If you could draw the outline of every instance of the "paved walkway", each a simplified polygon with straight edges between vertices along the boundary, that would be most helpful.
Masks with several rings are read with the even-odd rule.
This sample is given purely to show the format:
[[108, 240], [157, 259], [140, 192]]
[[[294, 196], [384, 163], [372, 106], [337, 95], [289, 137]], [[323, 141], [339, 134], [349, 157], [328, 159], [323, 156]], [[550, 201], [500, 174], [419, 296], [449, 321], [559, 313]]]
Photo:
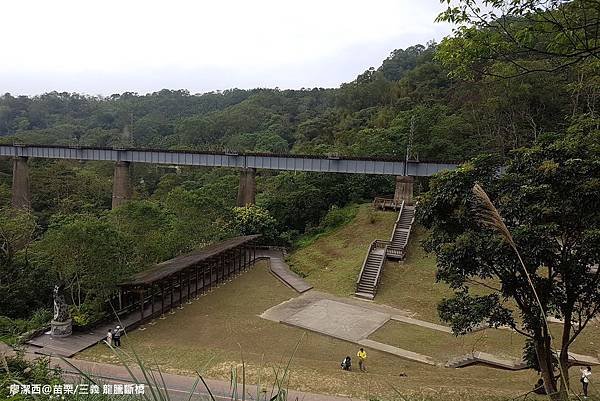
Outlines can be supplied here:
[[[75, 374], [79, 373], [69, 363], [94, 378], [98, 378], [105, 383], [130, 383], [134, 382], [131, 375], [124, 366], [98, 363], [74, 359], [68, 359], [68, 363], [59, 359], [52, 359], [52, 364], [60, 366], [66, 374]], [[197, 378], [188, 376], [162, 373], [163, 378], [171, 399], [188, 401], [190, 392]], [[290, 390], [288, 394], [288, 400], [309, 401], [363, 401], [357, 398], [308, 393]], [[204, 379], [207, 385], [216, 400], [231, 400], [231, 390], [229, 382], [210, 379]], [[257, 384], [246, 384], [246, 400], [257, 400]], [[141, 371], [137, 368], [131, 367], [131, 371], [141, 384], [154, 384], [146, 381]], [[209, 393], [200, 382], [194, 394], [208, 399]], [[242, 386], [240, 382], [238, 386], [238, 396], [241, 400]], [[267, 385], [267, 395], [271, 395], [271, 388]], [[157, 380], [161, 381], [160, 376], [155, 371]], [[79, 379], [78, 374], [75, 380]], [[261, 400], [266, 399], [261, 396]]]
[[437, 324], [408, 317], [400, 315], [392, 315], [391, 318], [393, 320], [408, 324], [415, 325], [433, 330], [440, 331], [446, 333], [453, 334], [452, 330], [450, 327]]
[[391, 354], [409, 360], [432, 365], [437, 364], [431, 357], [368, 339], [370, 335], [391, 319], [402, 321], [411, 324], [418, 324], [430, 328], [434, 327], [439, 329], [443, 326], [411, 318], [411, 313], [406, 311], [353, 298], [343, 298], [313, 290], [275, 306], [261, 314], [262, 318], [301, 328]]
[[[52, 367], [60, 367], [65, 381], [70, 379], [77, 384], [81, 381], [80, 370], [98, 383], [112, 384], [119, 383], [132, 383], [157, 384], [148, 382], [139, 368], [130, 366], [131, 374], [125, 366], [87, 361], [71, 358], [62, 358], [50, 357], [50, 363]], [[171, 400], [180, 401], [189, 401], [189, 396], [197, 377], [162, 373], [163, 379]], [[297, 401], [364, 401], [364, 400], [347, 396], [318, 394], [289, 390], [287, 399]], [[229, 382], [211, 379], [204, 379], [207, 385], [216, 400], [231, 401], [231, 388]], [[257, 384], [246, 384], [246, 400], [257, 400]], [[208, 400], [210, 396], [203, 383], [199, 383], [193, 394]], [[0, 342], [0, 355], [15, 355], [14, 351], [5, 344]], [[25, 358], [31, 360], [39, 358], [38, 354], [26, 353]], [[154, 375], [158, 381], [162, 381], [158, 372], [153, 371]], [[241, 400], [241, 382], [238, 386], [238, 395]], [[271, 395], [271, 388], [267, 387], [267, 394]], [[264, 394], [260, 396], [260, 401], [265, 399]], [[160, 388], [164, 389], [161, 382]]]
[[266, 250], [257, 250], [257, 257], [268, 259], [270, 270], [279, 280], [299, 293], [303, 293], [313, 288], [313, 287], [302, 278], [292, 271], [291, 271], [289, 267], [285, 262], [283, 253], [281, 251], [268, 249]]

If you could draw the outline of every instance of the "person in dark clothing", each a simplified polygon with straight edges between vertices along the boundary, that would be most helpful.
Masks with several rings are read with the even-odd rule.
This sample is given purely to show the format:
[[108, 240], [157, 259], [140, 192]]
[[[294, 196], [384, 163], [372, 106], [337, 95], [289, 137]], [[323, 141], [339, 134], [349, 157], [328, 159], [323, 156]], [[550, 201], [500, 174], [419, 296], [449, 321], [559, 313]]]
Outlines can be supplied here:
[[544, 382], [542, 378], [540, 378], [534, 386], [533, 392], [536, 394], [542, 395], [546, 395], [547, 394], [544, 386]]
[[121, 346], [121, 342], [120, 340], [122, 333], [122, 329], [120, 325], [117, 325], [113, 334], [113, 342], [115, 347], [119, 347]]
[[343, 361], [342, 360], [341, 366], [343, 370], [347, 370], [347, 371], [351, 370], [351, 358], [350, 356], [346, 356]]

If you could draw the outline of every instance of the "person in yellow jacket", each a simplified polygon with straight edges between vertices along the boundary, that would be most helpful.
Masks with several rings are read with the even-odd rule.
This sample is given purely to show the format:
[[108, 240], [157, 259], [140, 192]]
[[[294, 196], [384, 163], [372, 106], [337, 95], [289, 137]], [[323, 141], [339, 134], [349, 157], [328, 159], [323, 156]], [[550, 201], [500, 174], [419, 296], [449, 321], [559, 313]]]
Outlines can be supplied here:
[[359, 363], [359, 367], [360, 371], [364, 371], [365, 372], [367, 371], [366, 366], [367, 353], [366, 352], [363, 348], [359, 348], [361, 349], [357, 352], [358, 361]]

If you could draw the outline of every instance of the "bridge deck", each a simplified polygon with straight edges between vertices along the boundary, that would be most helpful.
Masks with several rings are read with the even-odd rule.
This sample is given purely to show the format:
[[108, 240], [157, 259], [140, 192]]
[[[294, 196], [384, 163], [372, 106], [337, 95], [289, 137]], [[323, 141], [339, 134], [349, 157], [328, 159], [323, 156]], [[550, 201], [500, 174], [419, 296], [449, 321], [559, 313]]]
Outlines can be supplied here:
[[140, 163], [197, 166], [246, 168], [333, 173], [354, 173], [358, 174], [428, 176], [444, 170], [456, 168], [457, 163], [434, 162], [424, 161], [408, 161], [382, 158], [356, 157], [330, 157], [319, 155], [272, 154], [186, 151], [142, 149], [124, 149], [38, 145], [0, 145], [0, 156], [103, 161], [122, 161]]

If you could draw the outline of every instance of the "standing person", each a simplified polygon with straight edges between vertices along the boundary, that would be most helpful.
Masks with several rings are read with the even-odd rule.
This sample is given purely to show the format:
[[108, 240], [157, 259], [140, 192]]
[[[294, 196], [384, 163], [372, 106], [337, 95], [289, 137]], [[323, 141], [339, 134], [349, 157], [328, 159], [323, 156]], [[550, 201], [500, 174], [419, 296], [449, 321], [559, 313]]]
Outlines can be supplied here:
[[113, 339], [115, 347], [120, 347], [121, 343], [120, 338], [121, 338], [122, 330], [120, 325], [117, 325], [113, 334]]
[[591, 372], [591, 368], [592, 367], [588, 366], [584, 369], [580, 369], [581, 373], [581, 378], [580, 380], [582, 384], [584, 396], [584, 398], [588, 398], [588, 389], [590, 377], [592, 373]]
[[112, 346], [113, 338], [113, 336], [112, 329], [108, 329], [108, 331], [106, 337], [106, 341], [109, 346]]
[[362, 371], [367, 372], [366, 365], [367, 354], [366, 351], [365, 352], [363, 348], [360, 348], [357, 354], [357, 356], [359, 360], [359, 367], [360, 371]]

